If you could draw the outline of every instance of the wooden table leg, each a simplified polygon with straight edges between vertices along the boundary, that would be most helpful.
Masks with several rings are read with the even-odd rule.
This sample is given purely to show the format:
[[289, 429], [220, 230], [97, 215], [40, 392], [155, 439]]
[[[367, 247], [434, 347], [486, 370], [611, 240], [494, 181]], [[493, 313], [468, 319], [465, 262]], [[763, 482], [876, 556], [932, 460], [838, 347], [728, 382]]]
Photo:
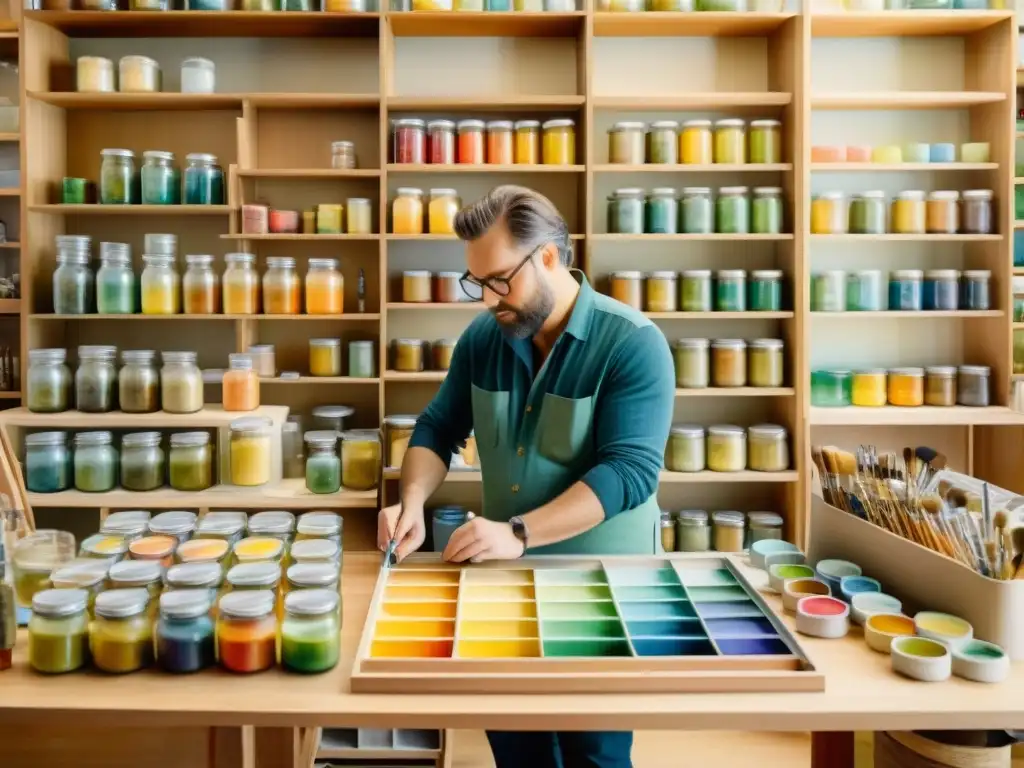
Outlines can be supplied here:
[[254, 746], [255, 768], [294, 768], [297, 759], [298, 739], [298, 729], [291, 728], [255, 727]]
[[812, 732], [811, 768], [854, 768], [854, 732]]

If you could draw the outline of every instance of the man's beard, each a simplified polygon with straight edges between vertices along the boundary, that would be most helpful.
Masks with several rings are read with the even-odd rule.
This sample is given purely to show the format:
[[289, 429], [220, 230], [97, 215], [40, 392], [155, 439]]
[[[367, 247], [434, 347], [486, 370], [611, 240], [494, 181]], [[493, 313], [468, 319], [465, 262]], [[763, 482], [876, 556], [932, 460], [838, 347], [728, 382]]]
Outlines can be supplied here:
[[[540, 280], [535, 296], [522, 308], [516, 308], [501, 302], [491, 310], [495, 316], [503, 333], [510, 338], [519, 339], [531, 338], [537, 334], [553, 310], [555, 301], [553, 292], [549, 285]], [[510, 322], [497, 317], [500, 312], [509, 312], [513, 314], [513, 318]]]

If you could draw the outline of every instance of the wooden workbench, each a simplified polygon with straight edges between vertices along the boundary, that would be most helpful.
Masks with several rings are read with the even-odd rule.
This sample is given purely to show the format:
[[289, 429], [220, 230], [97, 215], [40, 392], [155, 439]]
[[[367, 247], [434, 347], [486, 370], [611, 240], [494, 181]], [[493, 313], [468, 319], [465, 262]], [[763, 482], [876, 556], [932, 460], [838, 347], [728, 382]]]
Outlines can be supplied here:
[[[809, 694], [583, 695], [374, 695], [349, 693], [349, 674], [381, 559], [377, 553], [347, 553], [343, 579], [344, 621], [342, 661], [333, 673], [304, 677], [273, 671], [246, 678], [211, 670], [188, 678], [146, 671], [116, 678], [86, 671], [47, 679], [28, 670], [23, 642], [15, 653], [15, 668], [0, 674], [0, 765], [10, 768], [32, 765], [61, 765], [60, 750], [75, 749], [75, 764], [116, 767], [144, 757], [148, 767], [234, 768], [251, 762], [254, 745], [260, 767], [284, 768], [300, 737], [294, 729], [326, 725], [360, 727], [600, 730], [605, 729], [815, 731], [815, 764], [838, 768], [852, 763], [852, 731], [933, 729], [1024, 728], [1024, 664], [1016, 664], [1010, 679], [1002, 685], [983, 685], [956, 679], [934, 685], [902, 679], [890, 671], [889, 658], [867, 649], [857, 628], [844, 640], [830, 641], [799, 637], [814, 664], [826, 674], [826, 692]], [[753, 585], [766, 586], [766, 575], [740, 562]], [[84, 744], [61, 736], [64, 728], [88, 740]], [[103, 758], [88, 759], [95, 749]]]

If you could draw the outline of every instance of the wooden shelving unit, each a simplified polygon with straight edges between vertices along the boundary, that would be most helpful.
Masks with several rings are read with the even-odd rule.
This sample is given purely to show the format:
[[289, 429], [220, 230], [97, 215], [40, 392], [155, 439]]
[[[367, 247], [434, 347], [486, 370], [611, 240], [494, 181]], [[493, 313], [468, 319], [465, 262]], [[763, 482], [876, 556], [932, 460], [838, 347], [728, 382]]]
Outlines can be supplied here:
[[[792, 470], [780, 473], [663, 473], [659, 497], [665, 508], [776, 509], [786, 516], [788, 537], [800, 541], [806, 530], [805, 505], [812, 481], [808, 454], [812, 426], [834, 432], [868, 425], [962, 430], [979, 451], [985, 428], [1019, 423], [1007, 404], [1011, 352], [1010, 279], [1015, 20], [1011, 11], [926, 11], [844, 14], [600, 13], [585, 5], [574, 13], [106, 13], [26, 11], [22, 22], [25, 185], [25, 348], [111, 342], [122, 348], [197, 348], [203, 368], [224, 368], [227, 354], [257, 343], [275, 344], [279, 369], [300, 372], [300, 379], [266, 382], [262, 399], [305, 414], [315, 405], [341, 403], [356, 407], [352, 426], [375, 427], [385, 415], [421, 411], [444, 380], [444, 372], [405, 374], [389, 370], [387, 345], [394, 338], [455, 338], [483, 307], [402, 303], [399, 279], [404, 268], [463, 270], [462, 246], [453, 235], [389, 235], [387, 210], [397, 186], [455, 187], [467, 203], [501, 182], [530, 185], [552, 198], [568, 220], [578, 264], [599, 291], [614, 269], [778, 268], [786, 274], [787, 304], [782, 312], [646, 313], [671, 339], [688, 336], [785, 339], [786, 385], [776, 389], [677, 390], [674, 420], [705, 423], [781, 423], [790, 431]], [[175, 232], [180, 254], [211, 253], [251, 250], [262, 274], [267, 256], [295, 256], [302, 275], [307, 257], [341, 258], [348, 314], [337, 317], [213, 316], [158, 318], [53, 316], [49, 297], [54, 235], [67, 232], [132, 243], [137, 270], [144, 232]], [[577, 123], [577, 162], [568, 166], [430, 166], [394, 164], [389, 156], [389, 120], [402, 117], [573, 118]], [[998, 234], [990, 236], [810, 236], [809, 199], [819, 188], [934, 188], [996, 189]], [[990, 409], [831, 411], [810, 408], [809, 370], [847, 355], [851, 364], [893, 365], [928, 353], [939, 363], [982, 362], [992, 365], [997, 393]], [[783, 235], [620, 235], [607, 233], [605, 199], [616, 186], [730, 186], [782, 186], [786, 211]], [[101, 147], [216, 153], [232, 177], [226, 206], [199, 208], [67, 206], [54, 204], [53, 191], [63, 175], [97, 176]], [[854, 268], [865, 261], [884, 269], [933, 264], [993, 270], [994, 310], [981, 313], [809, 313], [809, 275], [815, 268]], [[608, 164], [606, 132], [614, 121], [734, 117], [775, 117], [783, 121], [783, 161], [773, 165], [621, 166]], [[116, 56], [144, 51], [162, 64], [166, 87], [175, 88], [179, 38], [190, 38], [190, 53], [215, 59], [220, 93], [84, 94], [67, 92], [56, 74], [83, 54]], [[353, 196], [373, 199], [375, 235], [241, 235], [239, 205], [259, 199], [281, 207], [305, 208]], [[938, 127], [920, 141], [990, 141], [993, 157], [984, 163], [870, 165], [810, 163], [812, 144], [903, 143], [933, 116]], [[370, 380], [305, 376], [309, 337], [377, 340], [380, 373]], [[899, 60], [905, 35], [937, 55], [935, 70], [916, 77], [885, 79], [872, 54]], [[453, 470], [436, 501], [479, 505], [479, 472]], [[358, 171], [332, 171], [328, 144], [341, 139], [356, 141]], [[246, 38], [260, 38], [261, 56], [275, 60], [273, 73], [254, 66]], [[381, 503], [396, 500], [397, 472], [385, 469]], [[358, 271], [366, 278], [365, 314], [354, 314]], [[930, 340], [910, 355], [905, 348], [920, 337]], [[375, 524], [370, 514], [355, 523], [370, 532]]]

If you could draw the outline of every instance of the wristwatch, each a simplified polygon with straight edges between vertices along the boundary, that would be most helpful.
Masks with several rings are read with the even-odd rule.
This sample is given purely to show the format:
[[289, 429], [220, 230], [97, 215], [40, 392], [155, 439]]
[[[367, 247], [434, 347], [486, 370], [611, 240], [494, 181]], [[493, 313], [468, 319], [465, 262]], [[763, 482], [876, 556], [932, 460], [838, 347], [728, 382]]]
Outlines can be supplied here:
[[529, 532], [526, 524], [522, 517], [518, 516], [514, 516], [508, 521], [512, 528], [513, 534], [523, 543], [524, 555], [528, 546]]

